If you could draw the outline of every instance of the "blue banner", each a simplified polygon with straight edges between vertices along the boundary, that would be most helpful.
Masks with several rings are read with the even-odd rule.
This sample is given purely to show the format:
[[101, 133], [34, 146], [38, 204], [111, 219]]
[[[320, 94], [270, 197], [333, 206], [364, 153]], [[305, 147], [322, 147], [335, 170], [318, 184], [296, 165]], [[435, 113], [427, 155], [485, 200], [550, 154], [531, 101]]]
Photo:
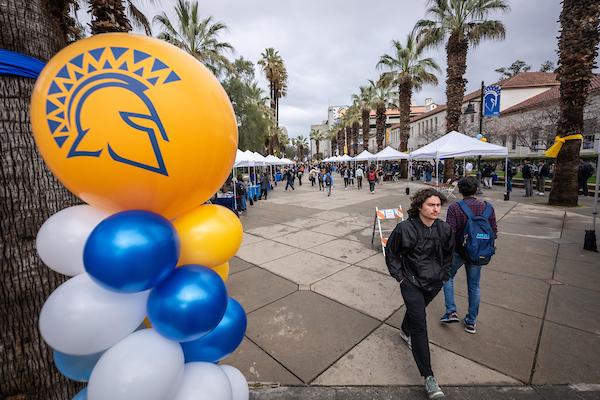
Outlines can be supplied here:
[[43, 68], [45, 63], [33, 57], [32, 57], [0, 48], [0, 75], [12, 75], [30, 78], [37, 78]]
[[500, 116], [500, 104], [501, 90], [500, 86], [496, 85], [491, 85], [486, 87], [485, 87], [483, 100], [484, 104], [484, 111], [483, 116]]

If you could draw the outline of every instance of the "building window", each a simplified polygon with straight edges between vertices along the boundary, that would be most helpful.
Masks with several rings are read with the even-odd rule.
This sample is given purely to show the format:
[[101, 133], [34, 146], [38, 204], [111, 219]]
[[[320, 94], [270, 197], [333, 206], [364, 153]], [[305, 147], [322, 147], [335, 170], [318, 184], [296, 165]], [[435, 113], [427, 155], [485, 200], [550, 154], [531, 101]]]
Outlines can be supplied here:
[[435, 117], [435, 127], [437, 131], [438, 125], [438, 117]]
[[512, 135], [511, 138], [512, 140], [511, 149], [514, 150], [516, 149], [517, 139], [516, 135]]
[[506, 136], [502, 136], [502, 146], [506, 147], [507, 142], [507, 138]]

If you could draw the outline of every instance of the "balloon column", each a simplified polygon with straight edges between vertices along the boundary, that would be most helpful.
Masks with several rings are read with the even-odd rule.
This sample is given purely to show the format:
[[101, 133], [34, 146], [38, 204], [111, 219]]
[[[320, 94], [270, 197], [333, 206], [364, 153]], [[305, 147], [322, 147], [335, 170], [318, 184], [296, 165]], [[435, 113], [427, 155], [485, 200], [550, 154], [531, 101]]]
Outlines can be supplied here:
[[50, 217], [39, 230], [37, 241], [38, 255], [49, 268], [71, 277], [48, 297], [40, 313], [39, 326], [43, 339], [53, 348], [56, 367], [68, 378], [89, 384], [73, 398], [79, 400], [248, 400], [247, 381], [236, 368], [216, 365], [240, 345], [246, 329], [246, 314], [238, 302], [228, 296], [225, 284], [229, 271], [228, 261], [237, 251], [242, 241], [242, 226], [233, 212], [216, 205], [202, 205], [222, 185], [231, 170], [237, 146], [237, 126], [230, 100], [214, 76], [193, 57], [161, 40], [129, 34], [104, 34], [79, 41], [62, 50], [47, 64], [36, 84], [32, 98], [32, 124], [36, 143], [47, 165], [61, 182], [88, 204], [67, 208]]

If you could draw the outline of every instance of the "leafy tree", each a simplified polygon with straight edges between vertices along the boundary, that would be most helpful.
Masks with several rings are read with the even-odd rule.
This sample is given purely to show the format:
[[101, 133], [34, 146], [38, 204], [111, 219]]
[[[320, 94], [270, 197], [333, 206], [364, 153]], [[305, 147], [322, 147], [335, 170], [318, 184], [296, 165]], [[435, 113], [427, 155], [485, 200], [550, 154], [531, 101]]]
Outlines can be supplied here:
[[495, 69], [495, 72], [501, 73], [501, 79], [505, 79], [510, 78], [522, 72], [528, 72], [532, 67], [522, 60], [517, 60], [507, 67], [503, 67]]
[[326, 139], [327, 138], [326, 134], [322, 131], [317, 129], [312, 129], [310, 133], [310, 137], [315, 143], [316, 150], [315, 155], [316, 159], [320, 159], [321, 154], [320, 149], [320, 142]]
[[202, 19], [199, 14], [197, 0], [191, 3], [186, 0], [177, 0], [175, 7], [177, 29], [165, 12], [154, 17], [154, 21], [161, 25], [162, 31], [158, 37], [182, 49], [200, 61], [217, 76], [232, 69], [231, 63], [225, 54], [234, 50], [230, 43], [220, 41], [218, 36], [227, 30], [227, 26], [221, 22], [214, 22], [212, 15]]
[[398, 96], [395, 87], [389, 85], [385, 80], [381, 79], [376, 83], [369, 81], [373, 91], [373, 99], [372, 108], [376, 110], [376, 130], [377, 152], [383, 150], [384, 146], [385, 131], [387, 118], [386, 114], [387, 108], [398, 108], [394, 101]]
[[374, 90], [372, 86], [361, 86], [359, 89], [359, 94], [353, 94], [352, 99], [353, 103], [359, 105], [361, 110], [362, 132], [363, 150], [368, 150], [368, 144], [370, 133], [370, 115], [371, 109], [373, 102], [373, 94]]
[[[466, 70], [467, 53], [470, 46], [478, 46], [483, 40], [492, 39], [505, 39], [505, 27], [501, 21], [487, 19], [491, 14], [497, 12], [506, 12], [510, 9], [505, 0], [428, 0], [427, 14], [432, 18], [419, 20], [414, 28], [418, 31], [417, 39], [427, 46], [435, 46], [444, 44], [446, 48], [447, 62], [446, 96], [447, 100], [446, 123], [447, 132], [459, 129], [465, 88], [467, 81], [464, 77]], [[445, 163], [445, 177], [453, 176], [453, 159], [447, 159]]]
[[539, 71], [542, 72], [552, 72], [555, 70], [555, 66], [553, 62], [549, 60], [548, 60], [541, 64]]
[[282, 58], [278, 52], [273, 48], [267, 48], [262, 54], [257, 64], [262, 67], [262, 68], [266, 78], [269, 81], [271, 105], [275, 115], [276, 124], [278, 125], [279, 117], [279, 99], [286, 96], [287, 92], [287, 83], [288, 75]]

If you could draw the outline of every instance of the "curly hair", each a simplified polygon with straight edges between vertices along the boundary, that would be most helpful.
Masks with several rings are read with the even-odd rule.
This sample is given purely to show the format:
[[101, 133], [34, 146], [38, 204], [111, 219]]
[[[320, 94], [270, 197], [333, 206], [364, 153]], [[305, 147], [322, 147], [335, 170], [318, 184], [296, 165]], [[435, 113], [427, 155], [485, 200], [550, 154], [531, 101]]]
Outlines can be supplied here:
[[419, 210], [423, 204], [428, 198], [433, 196], [438, 197], [443, 205], [447, 202], [446, 196], [441, 193], [437, 190], [432, 188], [427, 188], [419, 191], [414, 194], [411, 199], [411, 204], [408, 213], [410, 217], [417, 217], [419, 214]]

